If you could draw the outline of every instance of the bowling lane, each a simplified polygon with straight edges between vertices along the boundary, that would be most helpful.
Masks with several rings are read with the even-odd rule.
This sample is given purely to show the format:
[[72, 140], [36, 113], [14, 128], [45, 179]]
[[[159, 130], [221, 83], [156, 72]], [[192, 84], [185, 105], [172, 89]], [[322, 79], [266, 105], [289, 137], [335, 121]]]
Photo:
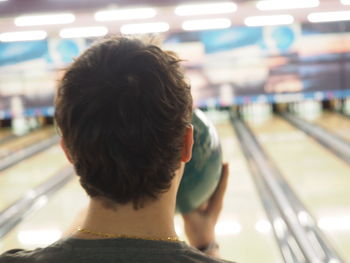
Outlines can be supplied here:
[[70, 228], [74, 221], [82, 210], [87, 207], [88, 199], [84, 191], [82, 191], [78, 182], [78, 178], [76, 177], [48, 200], [44, 197], [41, 201], [48, 204], [36, 212], [22, 222], [0, 241], [0, 254], [12, 248], [20, 248], [33, 249], [39, 247], [43, 247], [56, 241], [64, 235], [66, 230]]
[[0, 150], [0, 158], [23, 148], [41, 140], [43, 140], [55, 134], [55, 131], [53, 127], [46, 127], [32, 132], [28, 134], [9, 141], [1, 145]]
[[217, 238], [220, 245], [223, 258], [233, 260], [236, 262], [283, 262], [277, 243], [275, 241], [273, 233], [255, 187], [249, 171], [248, 165], [241, 149], [233, 128], [229, 122], [216, 125], [221, 141], [224, 159], [229, 162], [230, 168], [230, 178], [224, 205], [223, 211], [217, 226]]
[[[243, 155], [239, 148], [239, 144], [229, 123], [224, 123], [217, 126], [222, 142], [224, 157], [231, 165], [230, 170], [231, 175], [227, 191], [223, 212], [217, 226], [217, 239], [221, 248], [221, 256], [226, 259], [234, 260], [238, 262], [246, 262], [281, 263], [282, 261], [278, 248], [274, 240], [273, 234], [262, 207], [252, 181]], [[87, 202], [86, 196], [80, 188], [77, 179], [67, 185], [51, 199], [49, 200], [48, 204], [37, 213], [22, 223], [0, 242], [0, 250], [4, 251], [14, 247], [33, 248], [40, 246], [45, 246], [60, 238], [73, 221], [81, 209], [86, 206]], [[180, 237], [185, 240], [183, 229], [183, 221], [178, 214], [175, 219], [176, 230]]]
[[1, 172], [0, 177], [0, 211], [1, 211], [18, 199], [28, 190], [42, 183], [59, 171], [63, 167], [68, 164], [68, 163], [59, 145], [54, 145], [48, 149], [25, 160]]
[[343, 116], [342, 115], [337, 113], [325, 112], [320, 117], [312, 122], [326, 129], [344, 139], [350, 142], [350, 118]]
[[12, 133], [10, 128], [2, 128], [0, 131], [0, 142], [1, 144], [1, 140], [2, 140], [7, 137], [11, 135]]
[[298, 196], [317, 221], [319, 226], [331, 243], [342, 256], [346, 262], [350, 262], [350, 167], [344, 162], [302, 132], [291, 125], [279, 117], [276, 117], [261, 124], [256, 124], [250, 123], [250, 126], [258, 140], [275, 163]]

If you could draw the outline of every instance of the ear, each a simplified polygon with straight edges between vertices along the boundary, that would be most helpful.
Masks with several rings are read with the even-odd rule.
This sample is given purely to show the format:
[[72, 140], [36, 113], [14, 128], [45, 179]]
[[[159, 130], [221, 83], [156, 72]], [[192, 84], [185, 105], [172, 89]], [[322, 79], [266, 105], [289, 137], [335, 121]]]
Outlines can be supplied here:
[[66, 157], [70, 163], [74, 163], [72, 161], [72, 159], [66, 146], [62, 138], [61, 137], [60, 144], [60, 145], [66, 156]]
[[193, 130], [194, 132], [193, 124], [192, 126], [191, 124], [187, 126], [186, 131], [184, 137], [184, 143], [183, 148], [181, 161], [185, 162], [186, 163], [190, 161], [192, 156], [192, 149], [194, 141], [193, 136]]

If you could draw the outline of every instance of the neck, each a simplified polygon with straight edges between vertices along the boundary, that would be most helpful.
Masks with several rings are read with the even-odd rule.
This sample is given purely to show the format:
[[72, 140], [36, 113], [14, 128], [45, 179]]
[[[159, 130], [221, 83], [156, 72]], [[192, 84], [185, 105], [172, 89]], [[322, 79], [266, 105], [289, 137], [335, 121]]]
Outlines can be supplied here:
[[[94, 198], [91, 199], [84, 222], [80, 226], [80, 228], [90, 231], [113, 235], [121, 235], [137, 237], [164, 239], [177, 236], [174, 225], [174, 216], [176, 201], [176, 194], [178, 186], [177, 182], [172, 185], [168, 192], [162, 194], [157, 200], [146, 203], [144, 207], [135, 210], [132, 204], [118, 205], [113, 209], [113, 208], [106, 207], [100, 199]], [[91, 239], [100, 238], [98, 237], [87, 233], [77, 232], [73, 235], [78, 238]]]

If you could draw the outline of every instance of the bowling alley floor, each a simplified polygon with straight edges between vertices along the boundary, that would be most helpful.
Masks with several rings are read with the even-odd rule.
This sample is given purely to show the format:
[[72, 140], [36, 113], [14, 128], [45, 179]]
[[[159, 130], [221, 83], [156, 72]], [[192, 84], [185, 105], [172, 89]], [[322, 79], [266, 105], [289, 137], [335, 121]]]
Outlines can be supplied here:
[[350, 142], [350, 118], [339, 113], [336, 113], [326, 112], [314, 120], [312, 122], [328, 130], [342, 138], [347, 141]]
[[[2, 143], [0, 145], [0, 158], [26, 147], [30, 145], [45, 139], [54, 135], [55, 131], [53, 127], [46, 127], [31, 132], [22, 136], [10, 140]], [[9, 135], [9, 130], [6, 130], [0, 133], [0, 141], [2, 136], [4, 137]]]
[[[346, 262], [350, 262], [350, 166], [312, 139], [279, 117], [273, 117], [267, 121], [259, 123], [249, 123], [249, 126], [266, 152], [271, 158], [306, 207], [316, 219], [320, 228]], [[224, 207], [216, 228], [217, 239], [221, 249], [221, 255], [225, 259], [243, 262], [279, 263], [284, 262], [274, 237], [273, 231], [265, 213], [249, 171], [248, 166], [233, 128], [223, 112], [223, 117], [215, 123], [221, 139], [225, 161], [229, 162], [230, 168], [230, 177]], [[12, 248], [17, 247], [29, 249], [47, 245], [65, 235], [67, 230], [76, 217], [87, 204], [87, 197], [80, 188], [76, 177], [48, 200], [41, 200], [46, 204], [39, 210], [27, 217], [0, 241], [0, 253]], [[31, 176], [44, 179], [61, 167], [67, 165], [62, 152], [55, 146], [11, 168], [11, 172], [5, 171], [0, 174], [0, 187], [4, 189], [11, 189], [15, 192], [17, 181], [20, 189], [30, 189], [41, 180], [22, 180]], [[182, 229], [182, 220], [178, 215], [175, 220], [176, 229], [181, 238], [185, 239]], [[340, 123], [345, 127], [350, 127], [350, 119], [343, 118], [336, 125]], [[3, 180], [7, 173], [11, 174], [11, 179]], [[36, 167], [31, 172], [28, 167]]]
[[[279, 169], [287, 181], [309, 211], [315, 218], [319, 227], [324, 233], [333, 247], [334, 247], [346, 262], [350, 262], [350, 166], [327, 149], [301, 131], [297, 129], [279, 117], [275, 117], [261, 124], [250, 124], [250, 127], [265, 150]], [[332, 122], [325, 123], [323, 119], [336, 119], [331, 116], [322, 116], [316, 121], [331, 131], [336, 129], [332, 126]], [[350, 120], [345, 118], [341, 120], [338, 118], [336, 123], [344, 127], [349, 126]]]
[[0, 172], [0, 211], [1, 211], [20, 198], [24, 195], [28, 193], [29, 190], [44, 182], [57, 173], [64, 167], [68, 165], [66, 158], [63, 155], [59, 145], [54, 145], [48, 149], [27, 159], [22, 161], [16, 165], [6, 169]]
[[11, 135], [11, 130], [8, 128], [3, 128], [3, 130], [0, 130], [0, 144], [2, 140], [7, 137]]

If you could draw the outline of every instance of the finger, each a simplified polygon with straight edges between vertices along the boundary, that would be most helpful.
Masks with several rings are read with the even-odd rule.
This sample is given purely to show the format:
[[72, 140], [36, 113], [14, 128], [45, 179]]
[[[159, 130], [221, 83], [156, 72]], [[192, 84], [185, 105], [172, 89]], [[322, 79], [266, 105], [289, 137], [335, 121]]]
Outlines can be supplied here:
[[205, 212], [207, 209], [209, 204], [209, 200], [206, 201], [197, 208], [198, 211], [201, 212]]
[[187, 218], [192, 217], [196, 214], [200, 215], [201, 214], [205, 214], [207, 210], [209, 202], [209, 200], [207, 201], [202, 204], [196, 209], [190, 212], [183, 214], [182, 215], [184, 219], [189, 219]]
[[209, 201], [208, 206], [206, 213], [214, 215], [214, 216], [219, 214], [222, 208], [223, 202], [224, 197], [228, 182], [229, 172], [229, 170], [228, 163], [224, 163], [222, 169], [222, 173], [220, 181], [217, 188], [212, 196]]

